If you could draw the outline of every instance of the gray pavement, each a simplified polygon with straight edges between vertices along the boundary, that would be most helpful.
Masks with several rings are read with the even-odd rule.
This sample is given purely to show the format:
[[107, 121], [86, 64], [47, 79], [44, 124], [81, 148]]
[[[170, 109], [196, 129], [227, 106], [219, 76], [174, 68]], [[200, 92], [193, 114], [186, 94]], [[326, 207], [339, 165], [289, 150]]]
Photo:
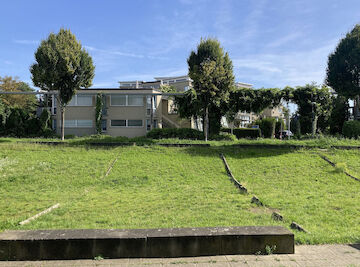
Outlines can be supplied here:
[[138, 266], [147, 266], [152, 267], [163, 266], [172, 267], [177, 266], [186, 267], [190, 266], [194, 267], [207, 266], [227, 266], [231, 267], [236, 266], [278, 266], [276, 267], [285, 266], [337, 266], [360, 267], [360, 244], [358, 245], [304, 245], [296, 246], [295, 250], [295, 254], [279, 255], [232, 255], [204, 257], [172, 258], [161, 258], [151, 259], [147, 258], [141, 259], [112, 259], [90, 260], [51, 261], [38, 261], [8, 262], [0, 261], [0, 267], [7, 266], [11, 267], [16, 266], [30, 266], [34, 267], [42, 266], [46, 267], [55, 266], [83, 266], [87, 267], [94, 266], [104, 267], [117, 266], [133, 267]]

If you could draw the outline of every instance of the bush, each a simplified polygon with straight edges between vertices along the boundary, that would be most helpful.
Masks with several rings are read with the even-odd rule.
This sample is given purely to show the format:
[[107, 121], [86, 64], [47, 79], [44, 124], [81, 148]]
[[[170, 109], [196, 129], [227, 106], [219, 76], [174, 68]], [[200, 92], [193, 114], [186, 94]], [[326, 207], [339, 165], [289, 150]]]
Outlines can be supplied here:
[[234, 135], [229, 133], [221, 133], [219, 134], [210, 136], [209, 140], [222, 141], [236, 141], [237, 139], [238, 138]]
[[[238, 139], [243, 138], [258, 138], [261, 136], [260, 131], [260, 129], [256, 128], [235, 128], [237, 129], [233, 129], [233, 133]], [[225, 128], [223, 128], [222, 131], [227, 133], [231, 133], [231, 129]]]
[[202, 132], [194, 129], [186, 128], [156, 128], [147, 133], [146, 137], [154, 139], [176, 138], [183, 139], [189, 139], [200, 140], [204, 139], [204, 136]]
[[344, 122], [344, 123], [342, 131], [344, 136], [348, 138], [358, 138], [360, 135], [360, 121], [355, 121], [355, 120], [353, 121], [348, 121]]
[[261, 120], [257, 120], [255, 123], [260, 126], [261, 133], [264, 138], [273, 138], [275, 133], [275, 129], [276, 119], [274, 118], [265, 118]]

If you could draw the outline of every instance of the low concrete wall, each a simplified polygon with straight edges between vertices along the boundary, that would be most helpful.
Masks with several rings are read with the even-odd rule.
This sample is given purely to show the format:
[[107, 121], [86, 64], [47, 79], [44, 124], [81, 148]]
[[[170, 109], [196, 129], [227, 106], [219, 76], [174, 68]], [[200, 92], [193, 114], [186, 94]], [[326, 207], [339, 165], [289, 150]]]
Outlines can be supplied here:
[[159, 229], [138, 229], [122, 230], [110, 229], [94, 230], [90, 229], [82, 230], [60, 230], [6, 231], [0, 234], [0, 260], [25, 260], [76, 259], [91, 259], [100, 255], [105, 258], [179, 257], [238, 254], [253, 254], [265, 251], [266, 245], [276, 249], [272, 253], [280, 254], [294, 253], [294, 235], [284, 227], [276, 226], [248, 226], [244, 227], [185, 228]]

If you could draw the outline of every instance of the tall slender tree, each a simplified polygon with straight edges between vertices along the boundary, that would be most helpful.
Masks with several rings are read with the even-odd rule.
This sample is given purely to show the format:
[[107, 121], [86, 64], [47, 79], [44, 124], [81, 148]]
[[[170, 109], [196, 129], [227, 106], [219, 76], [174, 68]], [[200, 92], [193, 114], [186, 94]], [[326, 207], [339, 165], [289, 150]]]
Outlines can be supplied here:
[[46, 40], [43, 40], [35, 53], [36, 62], [30, 68], [34, 85], [39, 87], [44, 90], [49, 91], [57, 90], [58, 92], [57, 98], [61, 111], [61, 139], [64, 140], [64, 131], [65, 109], [68, 104], [78, 89], [91, 86], [94, 75], [95, 68], [93, 64], [92, 59], [88, 53], [82, 48], [81, 44], [69, 30], [61, 29], [58, 34], [51, 33]]
[[[189, 68], [189, 75], [193, 82], [193, 86], [194, 90], [190, 93], [188, 93], [188, 99], [192, 99], [190, 111], [191, 109], [196, 114], [202, 114], [204, 127], [203, 128], [205, 139], [207, 142], [209, 133], [209, 111], [217, 110], [217, 114], [212, 114], [215, 120], [220, 120], [221, 116], [225, 114], [221, 107], [228, 101], [230, 92], [234, 89], [234, 79], [232, 62], [229, 57], [228, 53], [225, 53], [218, 40], [209, 38], [210, 39], [201, 39], [196, 51], [192, 51], [187, 61]], [[182, 108], [179, 109], [181, 115]]]
[[329, 55], [328, 59], [327, 76], [326, 81], [327, 85], [333, 88], [338, 94], [355, 101], [354, 113], [355, 119], [360, 119], [360, 100], [359, 96], [360, 94], [360, 26], [358, 23], [338, 44], [334, 52]]

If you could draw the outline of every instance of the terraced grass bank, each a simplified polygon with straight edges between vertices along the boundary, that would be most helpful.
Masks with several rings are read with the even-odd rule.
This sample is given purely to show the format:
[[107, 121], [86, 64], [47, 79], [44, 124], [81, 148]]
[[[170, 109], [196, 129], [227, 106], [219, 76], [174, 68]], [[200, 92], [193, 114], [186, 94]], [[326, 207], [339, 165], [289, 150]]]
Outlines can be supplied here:
[[[1, 142], [0, 147], [0, 231], [7, 229], [122, 228], [153, 228], [264, 225], [280, 225], [288, 227], [292, 219], [303, 226], [311, 233], [301, 233], [294, 231], [297, 242], [308, 243], [329, 243], [360, 242], [360, 201], [358, 197], [360, 192], [360, 183], [352, 180], [321, 159], [314, 150], [298, 151], [287, 149], [243, 149], [227, 146], [172, 148], [156, 146], [101, 148], [54, 146]], [[246, 195], [240, 194], [236, 187], [229, 181], [223, 164], [219, 156], [220, 152], [225, 155], [232, 171], [237, 179], [249, 190], [250, 194]], [[22, 227], [19, 222], [55, 204], [60, 202], [60, 207]], [[276, 222], [271, 219], [272, 210], [277, 210], [285, 216], [285, 222]], [[258, 207], [250, 203], [252, 194], [256, 194], [264, 203], [266, 207]], [[360, 152], [352, 151], [354, 160]], [[343, 152], [330, 150], [329, 155]], [[111, 165], [111, 171], [105, 176]]]

